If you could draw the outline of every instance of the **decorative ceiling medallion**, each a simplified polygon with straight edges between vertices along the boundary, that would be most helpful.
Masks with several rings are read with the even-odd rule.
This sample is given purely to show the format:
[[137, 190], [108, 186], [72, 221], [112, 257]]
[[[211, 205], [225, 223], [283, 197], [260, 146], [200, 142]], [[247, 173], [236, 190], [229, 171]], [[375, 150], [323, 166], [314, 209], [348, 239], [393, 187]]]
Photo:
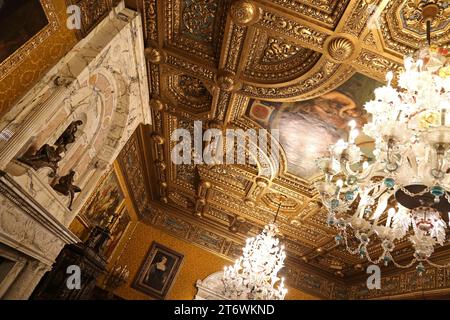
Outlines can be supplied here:
[[206, 112], [210, 110], [212, 101], [212, 96], [201, 80], [190, 75], [184, 74], [173, 74], [166, 77], [167, 89], [164, 89], [167, 95], [175, 106], [182, 107], [192, 114], [197, 114]]
[[238, 0], [233, 3], [231, 7], [230, 13], [232, 18], [235, 23], [242, 25], [250, 25], [256, 23], [260, 16], [260, 11], [258, 7], [254, 2], [243, 0]]
[[[425, 27], [422, 26], [423, 23], [420, 9], [415, 9], [423, 6], [419, 0], [404, 0], [402, 1], [389, 1], [384, 9], [381, 13], [379, 20], [379, 28], [377, 31], [381, 34], [383, 46], [395, 52], [400, 56], [407, 54], [411, 54], [421, 46], [426, 43], [426, 36]], [[432, 26], [432, 43], [439, 46], [446, 46], [450, 40], [450, 21], [439, 18], [448, 8], [446, 9], [439, 9], [438, 16]]]
[[358, 54], [356, 44], [359, 41], [351, 35], [343, 34], [328, 39], [325, 43], [326, 54], [328, 54], [330, 58], [337, 62], [346, 62], [352, 60]]

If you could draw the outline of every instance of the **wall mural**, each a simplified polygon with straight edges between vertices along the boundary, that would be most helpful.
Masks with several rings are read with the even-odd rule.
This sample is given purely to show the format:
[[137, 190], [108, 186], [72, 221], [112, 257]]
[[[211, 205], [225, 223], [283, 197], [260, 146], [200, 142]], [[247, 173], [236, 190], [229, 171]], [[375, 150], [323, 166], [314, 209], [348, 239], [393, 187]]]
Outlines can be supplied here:
[[315, 161], [318, 157], [325, 155], [330, 144], [334, 143], [341, 138], [347, 139], [348, 131], [348, 122], [354, 118], [360, 129], [367, 120], [363, 108], [364, 103], [373, 99], [373, 90], [383, 84], [360, 74], [356, 74], [340, 87], [317, 98], [303, 101], [284, 103], [251, 100], [246, 114], [263, 127], [269, 129], [279, 129], [280, 142], [286, 154], [288, 172], [292, 174], [308, 180], [312, 179], [320, 173], [316, 166]]
[[137, 275], [133, 284], [133, 288], [148, 294], [158, 299], [164, 299], [173, 283], [182, 261], [183, 255], [172, 250], [158, 243], [153, 242], [147, 255]]
[[120, 186], [114, 170], [111, 170], [102, 180], [97, 187], [96, 190], [88, 201], [84, 208], [80, 211], [80, 216], [86, 220], [91, 226], [96, 225], [105, 224], [108, 220], [111, 217], [118, 214], [119, 209], [123, 207], [124, 195]]
[[2, 0], [0, 3], [0, 62], [2, 62], [23, 45], [48, 24], [47, 18], [43, 8], [39, 0]]

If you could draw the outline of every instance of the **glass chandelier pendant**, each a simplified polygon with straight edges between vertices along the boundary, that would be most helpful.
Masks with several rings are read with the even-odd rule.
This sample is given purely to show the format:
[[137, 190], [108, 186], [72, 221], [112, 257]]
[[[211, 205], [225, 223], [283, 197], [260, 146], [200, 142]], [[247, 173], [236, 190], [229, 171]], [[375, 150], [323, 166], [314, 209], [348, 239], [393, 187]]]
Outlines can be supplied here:
[[[328, 223], [336, 227], [339, 231], [336, 241], [345, 245], [351, 254], [358, 254], [375, 264], [382, 263], [387, 265], [391, 262], [398, 267], [408, 268], [417, 263], [417, 271], [421, 274], [425, 271], [424, 262], [436, 267], [446, 267], [450, 265], [438, 265], [429, 259], [438, 245], [442, 246], [445, 241], [450, 209], [449, 194], [450, 182], [450, 62], [448, 49], [429, 46], [418, 51], [415, 56], [405, 58], [405, 71], [398, 75], [398, 89], [392, 87], [393, 73], [387, 73], [387, 86], [375, 89], [375, 100], [365, 103], [365, 109], [371, 116], [370, 122], [363, 127], [363, 132], [374, 140], [374, 151], [370, 161], [363, 161], [361, 149], [355, 144], [358, 133], [355, 121], [349, 122], [350, 130], [348, 141], [341, 140], [330, 147], [330, 156], [318, 160], [318, 164], [325, 175], [325, 181], [318, 183], [316, 186], [329, 213]], [[403, 265], [396, 263], [391, 254], [395, 246], [395, 242], [404, 238], [408, 239], [415, 251], [410, 263]], [[381, 241], [382, 254], [374, 260], [368, 253], [368, 243], [377, 238]], [[359, 244], [356, 248], [349, 248], [347, 238], [347, 228], [353, 229], [353, 233]], [[427, 19], [428, 31], [431, 25]]]
[[279, 272], [283, 267], [286, 254], [284, 250], [284, 246], [280, 246], [277, 236], [278, 229], [275, 223], [266, 225], [262, 233], [253, 238], [247, 239], [245, 247], [243, 249], [243, 255], [237, 260], [233, 266], [225, 267], [222, 280], [224, 287], [223, 295], [230, 299], [237, 300], [284, 300], [287, 290], [284, 286], [284, 278], [277, 277]]

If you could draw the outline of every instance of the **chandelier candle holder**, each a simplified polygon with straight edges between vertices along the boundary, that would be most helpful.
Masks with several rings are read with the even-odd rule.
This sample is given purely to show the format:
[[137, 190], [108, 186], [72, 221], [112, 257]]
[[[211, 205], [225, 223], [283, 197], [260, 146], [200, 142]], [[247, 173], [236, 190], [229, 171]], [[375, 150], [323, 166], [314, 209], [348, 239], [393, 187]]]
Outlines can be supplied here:
[[237, 260], [233, 266], [225, 267], [222, 280], [224, 287], [223, 295], [229, 299], [238, 300], [284, 300], [287, 290], [284, 286], [284, 279], [278, 276], [279, 271], [283, 268], [286, 255], [284, 248], [279, 242], [277, 236], [279, 232], [277, 225], [275, 224], [281, 204], [281, 201], [273, 223], [266, 225], [262, 233], [253, 238], [247, 239], [245, 247], [243, 249], [243, 255]]
[[[408, 268], [417, 263], [416, 269], [420, 274], [425, 271], [424, 262], [439, 268], [450, 266], [433, 263], [430, 259], [436, 247], [444, 245], [450, 209], [449, 195], [450, 183], [450, 66], [449, 53], [447, 49], [428, 46], [418, 51], [414, 57], [406, 57], [404, 61], [405, 70], [399, 74], [397, 88], [392, 87], [393, 73], [387, 73], [387, 85], [375, 90], [375, 100], [366, 103], [364, 107], [371, 116], [370, 122], [363, 127], [364, 134], [372, 138], [374, 142], [373, 157], [368, 161], [363, 161], [362, 152], [355, 142], [359, 133], [354, 120], [349, 123], [350, 130], [348, 141], [340, 140], [329, 148], [330, 156], [318, 159], [318, 165], [325, 175], [325, 181], [319, 182], [316, 186], [328, 211], [328, 222], [339, 230], [336, 241], [345, 245], [350, 253], [360, 255], [375, 264], [392, 262], [397, 267]], [[392, 254], [396, 241], [408, 238], [415, 252], [410, 263], [401, 265], [394, 261]], [[376, 237], [381, 241], [382, 253], [377, 259], [368, 256], [368, 243]], [[353, 229], [353, 233], [360, 244], [355, 248], [349, 248], [347, 231], [349, 227]]]

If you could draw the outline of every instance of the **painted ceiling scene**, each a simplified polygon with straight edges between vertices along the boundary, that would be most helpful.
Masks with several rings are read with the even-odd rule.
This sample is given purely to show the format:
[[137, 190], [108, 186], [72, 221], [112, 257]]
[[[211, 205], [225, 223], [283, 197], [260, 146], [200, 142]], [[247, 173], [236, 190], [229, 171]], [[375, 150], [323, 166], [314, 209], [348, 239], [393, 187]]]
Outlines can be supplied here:
[[[64, 221], [72, 233], [95, 248], [91, 238], [96, 226], [107, 226], [112, 234], [103, 249], [109, 267], [128, 266], [128, 273], [114, 293], [116, 299], [192, 299], [197, 292], [195, 283], [240, 258], [247, 239], [260, 235], [266, 226], [275, 222], [287, 257], [279, 274], [286, 279], [287, 299], [366, 299], [450, 297], [450, 246], [447, 241], [450, 205], [447, 190], [449, 148], [445, 106], [450, 108], [450, 57], [450, 1], [392, 0], [98, 0], [0, 0], [0, 151], [5, 150], [25, 121], [26, 104], [35, 101], [26, 95], [29, 90], [45, 89], [41, 82], [60, 60], [75, 77], [76, 90], [67, 85], [61, 108], [47, 114], [65, 125], [49, 125], [17, 148], [15, 160], [0, 157], [0, 173], [27, 186], [34, 179], [18, 178], [25, 168], [33, 168], [38, 179], [47, 179], [54, 190], [70, 198], [70, 210]], [[204, 133], [210, 128], [222, 133], [229, 131], [268, 133], [270, 146], [245, 144], [243, 163], [206, 162]], [[429, 42], [433, 45], [419, 66], [445, 61], [431, 71], [444, 79], [435, 96], [417, 93], [432, 81], [425, 77], [405, 103], [409, 87], [420, 72], [411, 71], [404, 62], [405, 55], [415, 57]], [[184, 149], [189, 160], [179, 164], [173, 151], [180, 141], [172, 135], [178, 128], [198, 139]], [[381, 266], [381, 290], [369, 290], [366, 284], [371, 258]], [[80, 7], [82, 28], [66, 30], [69, 5]], [[106, 44], [117, 40], [106, 31], [119, 30], [117, 44], [103, 51], [90, 43]], [[241, 151], [220, 145], [213, 151], [238, 157]], [[38, 299], [48, 297], [45, 279], [32, 296]], [[45, 152], [48, 173], [37, 161]], [[87, 54], [72, 65], [71, 57], [81, 52]], [[105, 290], [111, 280], [106, 276], [98, 286]], [[71, 178], [70, 188], [64, 190], [64, 177]], [[196, 258], [203, 263], [193, 275]], [[96, 52], [95, 64], [82, 64], [93, 57]], [[122, 87], [131, 97], [125, 102]], [[411, 211], [407, 221], [398, 218]], [[93, 117], [98, 125], [90, 130]], [[405, 229], [394, 229], [404, 221]], [[52, 101], [44, 93], [42, 101]], [[72, 112], [80, 104], [80, 113]], [[167, 269], [163, 279], [157, 277]]]

